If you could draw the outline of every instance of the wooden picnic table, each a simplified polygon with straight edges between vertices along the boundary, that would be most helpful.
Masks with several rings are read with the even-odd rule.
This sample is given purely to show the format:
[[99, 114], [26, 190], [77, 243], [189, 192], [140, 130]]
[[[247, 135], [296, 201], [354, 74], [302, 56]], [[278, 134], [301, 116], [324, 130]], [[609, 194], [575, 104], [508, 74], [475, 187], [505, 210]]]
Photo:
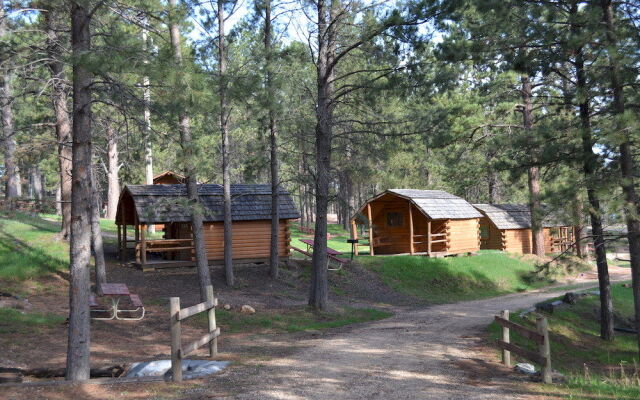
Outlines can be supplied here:
[[[306, 244], [307, 246], [307, 250], [309, 253], [309, 250], [313, 247], [314, 243], [315, 242], [311, 239], [300, 239], [301, 242]], [[327, 247], [327, 254], [334, 256], [341, 255], [342, 253], [329, 247]]]
[[[110, 309], [106, 310], [97, 309], [98, 305], [94, 297], [90, 298], [91, 305], [96, 311], [105, 312], [111, 312], [110, 316], [106, 318], [93, 318], [95, 319], [110, 320], [114, 319], [121, 320], [138, 320], [143, 318], [145, 314], [145, 309], [138, 295], [130, 293], [130, 292], [126, 284], [122, 283], [105, 283], [100, 285], [103, 296], [108, 297], [111, 301], [112, 305]], [[135, 309], [119, 309], [119, 303], [123, 297], [129, 298]], [[137, 312], [141, 310], [141, 316], [132, 318], [130, 317], [125, 317], [121, 318], [118, 314], [122, 312]]]

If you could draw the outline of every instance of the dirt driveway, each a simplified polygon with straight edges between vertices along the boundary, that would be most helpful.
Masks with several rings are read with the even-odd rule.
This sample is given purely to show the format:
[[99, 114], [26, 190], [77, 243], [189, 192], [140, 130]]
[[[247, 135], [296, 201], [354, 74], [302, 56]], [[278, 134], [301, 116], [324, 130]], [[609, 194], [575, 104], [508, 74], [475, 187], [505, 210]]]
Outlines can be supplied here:
[[[559, 291], [551, 292], [539, 291], [490, 299], [437, 306], [416, 310], [401, 310], [392, 318], [364, 325], [332, 336], [301, 340], [296, 345], [301, 347], [298, 351], [263, 363], [254, 370], [255, 375], [246, 376], [248, 366], [230, 370], [218, 378], [216, 386], [222, 382], [228, 398], [245, 399], [450, 399], [531, 399], [545, 398], [541, 386], [519, 385], [516, 376], [497, 364], [495, 353], [478, 344], [480, 334], [500, 309], [516, 310], [529, 307], [536, 302], [561, 295]], [[203, 398], [194, 393], [194, 398]]]

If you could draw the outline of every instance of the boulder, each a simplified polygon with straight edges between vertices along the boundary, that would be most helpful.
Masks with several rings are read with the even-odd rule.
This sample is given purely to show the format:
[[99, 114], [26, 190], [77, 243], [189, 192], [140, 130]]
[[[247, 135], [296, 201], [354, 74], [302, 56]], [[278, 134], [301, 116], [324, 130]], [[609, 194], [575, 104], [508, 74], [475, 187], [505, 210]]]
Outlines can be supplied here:
[[231, 305], [229, 304], [224, 304], [223, 308], [225, 309], [223, 310], [229, 310], [231, 309]]
[[241, 312], [245, 314], [253, 314], [256, 312], [254, 308], [248, 305], [243, 305], [241, 308]]
[[577, 297], [574, 293], [570, 292], [568, 292], [564, 295], [563, 300], [563, 302], [572, 305], [576, 303]]

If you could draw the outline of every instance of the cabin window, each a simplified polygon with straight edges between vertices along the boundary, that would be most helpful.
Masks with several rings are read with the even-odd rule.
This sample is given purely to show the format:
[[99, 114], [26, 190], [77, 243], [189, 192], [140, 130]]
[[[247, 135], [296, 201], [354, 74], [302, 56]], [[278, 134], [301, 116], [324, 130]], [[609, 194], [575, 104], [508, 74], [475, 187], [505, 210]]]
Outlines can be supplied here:
[[391, 213], [387, 213], [387, 226], [390, 227], [399, 227], [403, 226], [403, 216], [401, 213], [397, 212], [389, 212]]
[[480, 235], [481, 239], [488, 239], [489, 237], [489, 230], [488, 226], [484, 225], [481, 225], [480, 228]]

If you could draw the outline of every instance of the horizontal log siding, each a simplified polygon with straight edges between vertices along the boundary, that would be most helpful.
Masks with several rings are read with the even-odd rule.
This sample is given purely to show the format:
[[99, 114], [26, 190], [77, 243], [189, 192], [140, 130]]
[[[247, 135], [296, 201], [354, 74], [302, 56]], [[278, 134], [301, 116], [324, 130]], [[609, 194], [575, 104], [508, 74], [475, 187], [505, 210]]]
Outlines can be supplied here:
[[[375, 201], [371, 203], [372, 210], [374, 243], [377, 243], [374, 247], [375, 254], [390, 254], [409, 253], [410, 239], [408, 201], [400, 198], [392, 198], [392, 201]], [[387, 226], [387, 217], [388, 213], [399, 213], [402, 217], [402, 226]]]
[[503, 250], [507, 252], [522, 254], [530, 254], [532, 251], [532, 234], [530, 229], [512, 229], [510, 230], [503, 230], [505, 237], [505, 246]]
[[[233, 256], [234, 260], [268, 258], [270, 245], [270, 228], [271, 224], [269, 220], [262, 221], [235, 221], [233, 224]], [[216, 261], [224, 259], [224, 249], [223, 222], [204, 223], [205, 245], [208, 259]], [[279, 252], [281, 257], [288, 257], [290, 246], [290, 233], [288, 225], [288, 220], [281, 220], [279, 232]], [[179, 235], [180, 238], [186, 238], [191, 236], [189, 226], [182, 223]], [[180, 258], [183, 259], [193, 258], [190, 253], [183, 252]]]
[[448, 234], [449, 242], [447, 251], [452, 254], [478, 251], [480, 249], [479, 228], [479, 218], [474, 218], [472, 219], [450, 220], [448, 222]]

